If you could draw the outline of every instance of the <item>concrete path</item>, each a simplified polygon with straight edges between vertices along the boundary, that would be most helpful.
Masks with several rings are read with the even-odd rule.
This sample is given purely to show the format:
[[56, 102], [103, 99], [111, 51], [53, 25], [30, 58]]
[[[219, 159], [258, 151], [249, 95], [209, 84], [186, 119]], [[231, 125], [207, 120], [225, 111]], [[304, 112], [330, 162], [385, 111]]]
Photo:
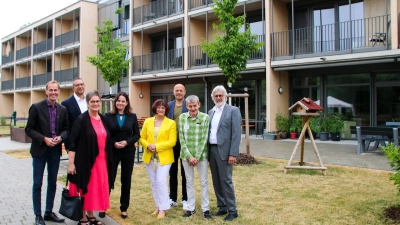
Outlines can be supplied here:
[[[0, 138], [0, 168], [1, 173], [0, 186], [0, 224], [33, 224], [34, 220], [33, 209], [31, 197], [32, 179], [32, 170], [31, 159], [24, 159], [20, 160], [1, 152], [7, 150], [24, 149], [28, 149], [31, 145], [12, 141], [7, 137], [5, 138]], [[356, 155], [357, 145], [356, 141], [352, 140], [346, 141], [343, 140], [339, 142], [325, 141], [317, 141], [317, 145], [322, 161], [329, 171], [329, 164], [366, 168], [381, 170], [391, 170], [386, 159], [379, 150], [372, 151], [361, 155]], [[289, 160], [297, 141], [287, 139], [283, 140], [267, 141], [253, 135], [250, 138], [250, 155]], [[306, 162], [318, 162], [311, 144], [309, 140], [306, 140], [304, 158]], [[58, 212], [63, 184], [58, 184], [55, 201], [54, 212]], [[61, 161], [59, 174], [66, 174], [68, 160]], [[119, 224], [107, 216], [100, 220], [107, 225]], [[44, 208], [45, 194], [47, 185], [45, 176], [42, 191], [42, 208]], [[240, 148], [240, 152], [246, 153], [245, 139], [243, 138]], [[76, 224], [74, 221], [66, 220], [65, 224], [69, 225]], [[46, 222], [47, 225], [55, 225], [59, 223]], [[299, 150], [296, 155], [295, 160], [299, 160]]]

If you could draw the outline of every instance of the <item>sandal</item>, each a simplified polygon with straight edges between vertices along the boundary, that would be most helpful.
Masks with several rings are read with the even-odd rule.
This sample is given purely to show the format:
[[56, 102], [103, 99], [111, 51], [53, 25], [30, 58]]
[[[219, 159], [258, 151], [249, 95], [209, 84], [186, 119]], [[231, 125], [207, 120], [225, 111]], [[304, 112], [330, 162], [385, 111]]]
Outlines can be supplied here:
[[91, 225], [102, 225], [104, 224], [100, 221], [98, 221], [96, 217], [87, 217], [89, 220]]
[[80, 221], [82, 220], [78, 221], [78, 224], [76, 225], [90, 225], [91, 223], [91, 222], [87, 220], [85, 221]]

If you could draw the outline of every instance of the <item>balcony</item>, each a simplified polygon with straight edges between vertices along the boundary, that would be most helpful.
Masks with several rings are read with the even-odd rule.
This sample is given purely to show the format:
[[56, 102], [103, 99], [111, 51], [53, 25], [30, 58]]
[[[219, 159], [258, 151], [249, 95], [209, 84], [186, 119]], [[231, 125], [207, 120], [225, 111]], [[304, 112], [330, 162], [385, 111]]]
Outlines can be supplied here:
[[69, 32], [59, 35], [55, 37], [55, 48], [60, 48], [58, 47], [64, 46], [70, 44], [74, 44], [72, 43], [78, 42], [80, 41], [79, 36], [79, 29], [76, 29]]
[[8, 56], [4, 55], [2, 57], [2, 64], [4, 65], [10, 62], [14, 62], [14, 52], [10, 52]]
[[312, 57], [318, 55], [331, 55], [356, 52], [364, 52], [371, 51], [386, 50], [390, 44], [390, 15], [381, 16], [368, 18], [337, 23], [321, 26], [307, 27], [293, 30], [271, 33], [272, 45], [272, 51], [274, 60], [294, 58]]
[[183, 69], [183, 48], [178, 49], [174, 49], [166, 51], [157, 52], [141, 56], [133, 56], [133, 67], [134, 73], [141, 73], [153, 71], [165, 71], [171, 69]]
[[50, 38], [46, 40], [33, 45], [33, 55], [34, 55], [51, 50], [52, 50], [52, 38]]
[[31, 55], [31, 46], [27, 46], [29, 47], [26, 47], [16, 51], [16, 60], [19, 60], [24, 58], [32, 56]]
[[54, 80], [58, 81], [60, 84], [65, 83], [72, 83], [73, 79], [79, 77], [79, 67], [74, 67], [76, 68], [72, 68], [63, 70], [55, 71], [54, 74]]
[[32, 86], [35, 87], [45, 86], [47, 83], [47, 82], [51, 81], [51, 72], [46, 73], [42, 74], [34, 75], [33, 76]]
[[16, 79], [16, 89], [19, 89], [30, 88], [30, 81], [31, 77], [29, 75], [28, 77], [20, 78]]
[[8, 80], [6, 81], [2, 81], [1, 89], [2, 91], [6, 91], [13, 90], [14, 88], [14, 81], [12, 80]]
[[158, 0], [142, 6], [133, 9], [133, 24], [135, 25], [156, 19], [161, 17], [165, 17], [171, 15], [171, 14], [182, 13], [183, 11], [183, 1], [177, 0]]
[[213, 3], [213, 0], [192, 0], [189, 2], [190, 6], [189, 4], [189, 9], [191, 9], [203, 6], [207, 6], [215, 3]]
[[[211, 60], [201, 48], [200, 45], [196, 45], [198, 46], [190, 46], [189, 49], [189, 67], [203, 66], [203, 67], [208, 65], [213, 64]], [[248, 58], [248, 63], [254, 62], [256, 62], [252, 60], [263, 61], [264, 61], [265, 57], [265, 44], [259, 49], [251, 53], [250, 54]], [[266, 35], [258, 35], [257, 40], [256, 38], [256, 43], [266, 42], [264, 42], [264, 36]]]

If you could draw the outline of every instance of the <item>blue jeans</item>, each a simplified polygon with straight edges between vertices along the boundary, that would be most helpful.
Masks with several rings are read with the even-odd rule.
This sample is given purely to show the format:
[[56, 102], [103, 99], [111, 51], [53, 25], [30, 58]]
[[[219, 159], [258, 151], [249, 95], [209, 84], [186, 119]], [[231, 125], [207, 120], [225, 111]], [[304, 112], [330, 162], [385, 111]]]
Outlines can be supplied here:
[[52, 147], [48, 147], [45, 153], [40, 157], [32, 157], [33, 175], [33, 181], [32, 194], [34, 213], [36, 215], [41, 215], [41, 193], [44, 171], [47, 162], [47, 184], [46, 205], [45, 212], [52, 212], [53, 208], [55, 195], [56, 191], [56, 184], [60, 161], [60, 152], [58, 148]]

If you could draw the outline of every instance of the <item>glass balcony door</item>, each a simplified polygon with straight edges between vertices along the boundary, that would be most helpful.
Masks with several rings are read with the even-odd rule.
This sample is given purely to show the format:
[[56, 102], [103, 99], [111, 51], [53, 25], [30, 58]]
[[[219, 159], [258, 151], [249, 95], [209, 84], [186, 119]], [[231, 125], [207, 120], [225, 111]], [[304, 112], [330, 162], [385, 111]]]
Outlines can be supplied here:
[[313, 45], [314, 49], [314, 52], [320, 52], [335, 51], [335, 44], [336, 34], [334, 26], [335, 26], [335, 11], [333, 7], [332, 8], [318, 9], [314, 9], [313, 14], [313, 25], [314, 23], [313, 31], [313, 35], [314, 41]]

